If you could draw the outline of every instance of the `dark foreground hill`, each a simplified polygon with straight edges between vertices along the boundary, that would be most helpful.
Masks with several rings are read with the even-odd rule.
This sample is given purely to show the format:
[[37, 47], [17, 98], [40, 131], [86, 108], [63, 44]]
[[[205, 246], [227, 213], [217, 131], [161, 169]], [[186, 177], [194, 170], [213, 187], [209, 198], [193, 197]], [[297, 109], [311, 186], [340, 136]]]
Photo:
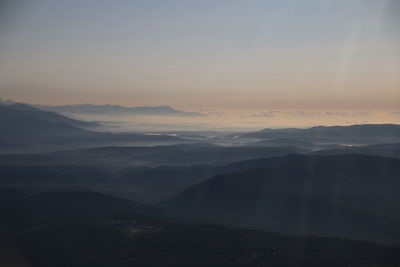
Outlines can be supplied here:
[[368, 242], [339, 239], [308, 237], [292, 237], [266, 232], [234, 229], [220, 226], [184, 223], [154, 215], [154, 208], [107, 196], [88, 192], [54, 192], [33, 196], [27, 198], [9, 191], [1, 203], [0, 207], [2, 214], [8, 215], [1, 222], [1, 232], [7, 231], [8, 235], [0, 235], [0, 246], [9, 252], [6, 257], [0, 258], [0, 266], [7, 260], [8, 266], [14, 262], [26, 262], [28, 266], [52, 267], [57, 266], [82, 267], [96, 266], [185, 267], [287, 266], [291, 267], [308, 266], [333, 266], [337, 267], [360, 266], [396, 266], [400, 263], [399, 249], [380, 246]]
[[317, 235], [370, 240], [385, 243], [400, 243], [400, 215], [400, 198], [398, 192], [400, 188], [400, 160], [389, 158], [359, 155], [319, 156], [290, 155], [282, 157], [243, 162], [242, 164], [252, 166], [251, 170], [237, 172], [232, 174], [220, 175], [191, 187], [167, 204], [170, 209], [180, 215], [210, 219], [232, 225], [275, 231], [288, 234]]

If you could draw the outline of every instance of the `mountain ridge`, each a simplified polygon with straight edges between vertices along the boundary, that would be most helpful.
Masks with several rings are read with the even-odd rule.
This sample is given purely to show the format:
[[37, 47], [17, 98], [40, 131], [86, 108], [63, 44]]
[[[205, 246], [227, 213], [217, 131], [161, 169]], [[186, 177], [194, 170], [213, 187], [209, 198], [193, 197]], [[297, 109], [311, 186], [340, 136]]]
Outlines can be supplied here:
[[300, 129], [302, 128], [272, 129], [263, 129], [259, 131], [240, 134], [239, 138], [267, 139], [295, 139], [298, 141], [310, 141], [328, 144], [361, 144], [384, 143], [393, 143], [400, 142], [400, 125], [396, 124], [354, 124], [356, 125], [342, 126], [315, 126], [310, 128]]
[[186, 111], [178, 110], [166, 105], [156, 106], [137, 106], [129, 107], [118, 105], [111, 105], [79, 104], [74, 105], [48, 106], [41, 105], [37, 107], [42, 109], [56, 112], [76, 114], [74, 113], [86, 113], [109, 114], [122, 114], [143, 115], [148, 116], [152, 115], [169, 116], [185, 116], [192, 117], [205, 116], [204, 114], [196, 112], [190, 112]]
[[37, 108], [31, 105], [20, 103], [15, 103], [8, 105], [0, 105], [0, 119], [6, 119], [11, 120], [9, 119], [27, 118], [29, 117], [38, 120], [46, 121], [54, 123], [65, 123], [80, 127], [98, 126], [98, 124], [93, 122], [89, 122], [78, 120], [52, 112], [48, 111], [44, 111]]
[[400, 243], [400, 233], [397, 227], [400, 218], [396, 212], [400, 207], [400, 200], [396, 189], [400, 187], [400, 160], [391, 158], [354, 154], [334, 156], [321, 156], [291, 155], [260, 160], [249, 170], [215, 176], [210, 179], [190, 187], [173, 199], [166, 203], [166, 207], [180, 215], [202, 218], [206, 218], [236, 226], [247, 227], [272, 231], [288, 234], [296, 233], [300, 225], [306, 235], [319, 235], [334, 236], [344, 238], [358, 238], [380, 242], [395, 242]]

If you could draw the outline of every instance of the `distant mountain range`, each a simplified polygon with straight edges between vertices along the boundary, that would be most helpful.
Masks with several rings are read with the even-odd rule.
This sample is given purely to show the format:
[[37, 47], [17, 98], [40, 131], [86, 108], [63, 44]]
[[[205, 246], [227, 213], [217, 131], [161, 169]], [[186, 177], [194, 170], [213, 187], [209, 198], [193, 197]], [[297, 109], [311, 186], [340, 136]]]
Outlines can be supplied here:
[[27, 188], [41, 186], [48, 188], [67, 188], [72, 185], [90, 189], [111, 191], [118, 192], [134, 200], [146, 203], [157, 203], [173, 197], [189, 187], [196, 184], [212, 178], [216, 175], [246, 172], [258, 168], [263, 165], [267, 158], [299, 153], [310, 155], [337, 155], [353, 153], [388, 156], [400, 158], [400, 144], [388, 144], [360, 147], [354, 147], [354, 149], [332, 150], [321, 151], [309, 153], [288, 147], [222, 147], [200, 144], [179, 144], [175, 145], [149, 146], [143, 147], [106, 147], [53, 152], [54, 153], [0, 155], [0, 174], [3, 178], [0, 184], [12, 186], [23, 184]]
[[[208, 144], [200, 144], [190, 143], [188, 144], [179, 144], [156, 146], [110, 146], [54, 152], [54, 153], [35, 155], [21, 155], [21, 157], [9, 156], [0, 156], [0, 164], [10, 164], [14, 165], [16, 163], [30, 165], [34, 165], [43, 162], [50, 164], [64, 164], [77, 165], [83, 157], [87, 165], [96, 166], [112, 165], [115, 161], [121, 166], [160, 166], [164, 165], [173, 166], [202, 165], [207, 164], [218, 165], [227, 164], [233, 162], [251, 159], [281, 156], [290, 154], [301, 153], [301, 151], [293, 147], [239, 147], [225, 147]], [[151, 136], [145, 135], [146, 138], [164, 138], [169, 137], [169, 140], [177, 140], [186, 141], [172, 136]], [[113, 161], [108, 160], [112, 157]], [[113, 134], [112, 136], [121, 136]]]
[[82, 104], [77, 105], [51, 106], [38, 106], [40, 109], [56, 112], [68, 114], [85, 114], [89, 113], [102, 114], [129, 114], [133, 115], [160, 116], [186, 116], [191, 117], [204, 116], [204, 114], [195, 112], [188, 112], [175, 109], [169, 106], [147, 106], [127, 107], [116, 105], [104, 105]]
[[338, 147], [334, 149], [328, 149], [316, 151], [310, 154], [317, 155], [332, 155], [353, 154], [357, 154], [372, 155], [389, 157], [398, 158], [400, 159], [400, 143], [392, 143], [390, 144], [381, 144], [362, 146], [354, 146]]
[[96, 126], [97, 124], [93, 122], [87, 122], [78, 120], [71, 118], [52, 112], [44, 111], [30, 105], [21, 103], [16, 103], [5, 105], [0, 103], [0, 120], [18, 120], [24, 118], [31, 118], [36, 120], [40, 120], [52, 123], [64, 123], [76, 126], [85, 126], [87, 127], [92, 126]]
[[47, 111], [43, 111], [31, 106], [24, 104], [15, 103], [10, 105], [0, 105], [0, 152], [18, 152], [27, 151], [31, 149], [42, 151], [60, 149], [69, 149], [74, 148], [108, 144], [138, 144], [151, 143], [155, 144], [168, 143], [176, 143], [184, 140], [177, 137], [165, 135], [150, 135], [130, 133], [120, 133], [116, 134], [92, 131], [87, 130], [79, 127], [97, 126], [97, 123], [79, 121], [59, 114]]
[[[98, 123], [82, 121], [31, 105], [0, 100], [0, 213], [4, 219], [0, 221], [0, 266], [10, 266], [2, 255], [25, 259], [33, 266], [120, 266], [177, 267], [230, 266], [285, 266], [289, 267], [350, 266], [398, 266], [400, 261], [399, 249], [385, 246], [400, 246], [400, 125], [386, 124], [325, 127], [321, 126], [305, 129], [266, 129], [256, 132], [238, 134], [203, 132], [158, 132], [146, 134], [100, 132]], [[80, 113], [200, 116], [166, 107], [142, 107], [130, 108], [115, 106], [76, 105], [59, 107], [58, 112], [68, 114]], [[66, 107], [72, 111], [61, 111]]]
[[[23, 104], [27, 106], [35, 107], [41, 110], [69, 114], [93, 114], [91, 113], [100, 114], [129, 114], [133, 115], [154, 116], [185, 116], [192, 117], [205, 116], [205, 114], [196, 112], [190, 112], [178, 110], [173, 108], [169, 106], [140, 106], [128, 107], [117, 105], [101, 105], [87, 104], [65, 105], [36, 105], [24, 103]], [[0, 105], [5, 105], [9, 106], [15, 104], [22, 104], [11, 100], [4, 100], [0, 99]]]
[[363, 125], [339, 126], [318, 126], [306, 129], [291, 128], [283, 129], [265, 129], [255, 132], [245, 133], [238, 136], [240, 138], [265, 139], [291, 140], [296, 139], [296, 142], [315, 142], [329, 144], [361, 144], [384, 143], [395, 143], [400, 141], [400, 125], [392, 124], [361, 124]]

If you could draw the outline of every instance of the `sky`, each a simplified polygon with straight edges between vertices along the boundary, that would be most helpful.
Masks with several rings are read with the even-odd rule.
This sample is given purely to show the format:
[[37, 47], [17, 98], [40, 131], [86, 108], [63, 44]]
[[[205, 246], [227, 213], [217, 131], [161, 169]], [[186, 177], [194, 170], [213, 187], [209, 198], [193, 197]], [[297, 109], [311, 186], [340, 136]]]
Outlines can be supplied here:
[[186, 110], [214, 110], [226, 112], [230, 110], [260, 110], [261, 114], [272, 110], [315, 113], [331, 111], [349, 113], [355, 110], [384, 112], [394, 115], [384, 121], [398, 120], [400, 107], [400, 0], [156, 0], [34, 0], [2, 0], [0, 6], [0, 98], [40, 104], [117, 104], [129, 106], [148, 105], [167, 105]]

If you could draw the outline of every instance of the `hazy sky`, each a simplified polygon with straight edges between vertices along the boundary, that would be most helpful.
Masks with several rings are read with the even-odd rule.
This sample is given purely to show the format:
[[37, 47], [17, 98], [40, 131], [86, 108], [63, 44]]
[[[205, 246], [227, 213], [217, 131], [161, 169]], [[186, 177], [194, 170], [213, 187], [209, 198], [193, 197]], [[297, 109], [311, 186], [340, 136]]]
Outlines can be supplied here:
[[45, 0], [23, 1], [0, 1], [0, 97], [41, 104], [106, 103], [128, 105], [171, 105], [178, 108], [193, 110], [198, 109], [361, 109], [400, 110], [400, 0], [149, 0]]

